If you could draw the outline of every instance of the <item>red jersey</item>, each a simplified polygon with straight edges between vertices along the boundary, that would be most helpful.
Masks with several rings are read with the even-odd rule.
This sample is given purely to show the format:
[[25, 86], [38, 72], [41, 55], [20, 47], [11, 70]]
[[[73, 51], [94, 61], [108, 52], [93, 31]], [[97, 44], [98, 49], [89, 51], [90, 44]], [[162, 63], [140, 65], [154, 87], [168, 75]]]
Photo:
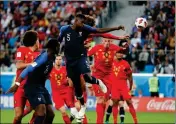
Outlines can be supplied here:
[[[32, 63], [34, 60], [39, 54], [39, 52], [33, 52], [30, 48], [22, 46], [23, 47], [20, 47], [18, 48], [16, 53], [15, 60], [17, 61], [21, 60], [22, 61], [25, 63]], [[16, 74], [16, 81], [17, 79], [21, 73], [24, 69], [17, 69]], [[22, 87], [24, 86], [24, 81], [19, 85]]]
[[61, 67], [60, 69], [56, 69], [54, 66], [50, 73], [50, 77], [49, 77], [51, 84], [52, 91], [53, 93], [57, 92], [58, 94], [58, 89], [61, 94], [61, 91], [65, 91], [65, 90], [69, 85], [67, 81], [67, 77], [66, 68], [65, 66], [61, 66]]
[[90, 56], [94, 55], [94, 65], [93, 69], [94, 71], [92, 72], [96, 71], [103, 72], [105, 74], [110, 74], [112, 66], [112, 64], [114, 59], [115, 53], [121, 49], [120, 47], [113, 44], [110, 44], [109, 48], [106, 48], [102, 45], [104, 44], [100, 44], [95, 46], [90, 50], [88, 52], [88, 56]]
[[[118, 85], [122, 87], [124, 86], [127, 86], [127, 82], [128, 77], [128, 76], [132, 74], [132, 70], [128, 62], [127, 61], [122, 59], [123, 60], [117, 61], [119, 62], [115, 61], [113, 62], [113, 66], [111, 75], [111, 79], [113, 82], [114, 83], [120, 83], [122, 84]], [[126, 83], [122, 83], [120, 82], [126, 82]]]

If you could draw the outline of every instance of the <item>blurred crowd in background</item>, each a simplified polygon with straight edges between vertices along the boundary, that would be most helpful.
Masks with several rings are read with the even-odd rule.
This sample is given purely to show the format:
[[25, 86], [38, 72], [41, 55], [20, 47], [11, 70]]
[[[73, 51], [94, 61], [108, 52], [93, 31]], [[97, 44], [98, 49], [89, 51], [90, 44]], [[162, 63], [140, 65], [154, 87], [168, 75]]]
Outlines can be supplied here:
[[154, 71], [155, 73], [166, 74], [174, 74], [175, 62], [175, 9], [175, 3], [174, 1], [170, 2], [160, 2], [154, 1], [152, 2], [147, 2], [144, 14], [142, 17], [146, 18], [148, 22], [148, 25], [146, 29], [145, 29], [141, 32], [137, 31], [136, 27], [135, 26], [133, 27], [131, 37], [129, 42], [131, 43], [130, 48], [131, 52], [128, 58], [135, 73], [142, 72], [147, 73], [145, 72], [151, 73]]
[[32, 29], [33, 30], [38, 31], [40, 43], [42, 48], [42, 46], [48, 38], [53, 38], [53, 37], [57, 38], [59, 34], [59, 28], [64, 25], [73, 23], [75, 14], [81, 13], [84, 14], [89, 15], [94, 17], [95, 19], [96, 26], [99, 26], [100, 17], [100, 13], [104, 12], [103, 13], [105, 17], [106, 15], [106, 8], [107, 2], [100, 2], [102, 1], [96, 2], [90, 2], [86, 1], [78, 2], [74, 2], [60, 1], [54, 2], [42, 1], [44, 2], [38, 1], [28, 1], [30, 2], [24, 1], [16, 1], [12, 2], [4, 1], [5, 2], [0, 2], [0, 21], [1, 19], [0, 28], [0, 47], [1, 52], [0, 59], [1, 71], [15, 71], [15, 65], [14, 63], [15, 53], [17, 49], [21, 44], [21, 39], [25, 31]]
[[[25, 31], [32, 29], [38, 31], [41, 48], [47, 39], [50, 38], [57, 37], [59, 33], [59, 28], [63, 25], [69, 24], [73, 23], [75, 14], [81, 13], [89, 15], [94, 17], [96, 21], [96, 26], [100, 28], [101, 18], [102, 15], [106, 17], [108, 13], [107, 1], [87, 2], [89, 1], [77, 2], [72, 2], [60, 1], [54, 2], [42, 1], [44, 2], [38, 1], [23, 2], [17, 1], [10, 2], [4, 1], [6, 2], [0, 2], [0, 48], [1, 52], [0, 57], [0, 61], [1, 71], [13, 72], [16, 70], [15, 65], [14, 59], [16, 50], [21, 44], [21, 39]], [[175, 14], [175, 2], [148, 2], [143, 17], [147, 18], [148, 22], [148, 26], [145, 30], [141, 32], [137, 31], [136, 27], [133, 27], [131, 37], [129, 41], [130, 45], [130, 53], [127, 57], [135, 73], [147, 72], [150, 73], [154, 71], [157, 73], [173, 74], [175, 61], [174, 62], [175, 38], [174, 40], [175, 34], [174, 24]]]

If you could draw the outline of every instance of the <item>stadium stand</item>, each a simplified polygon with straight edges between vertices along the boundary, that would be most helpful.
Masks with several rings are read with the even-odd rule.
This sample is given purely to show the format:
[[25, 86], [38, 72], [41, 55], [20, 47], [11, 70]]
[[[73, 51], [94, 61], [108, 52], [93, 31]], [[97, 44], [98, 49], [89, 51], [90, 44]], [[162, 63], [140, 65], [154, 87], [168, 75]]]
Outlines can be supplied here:
[[[51, 2], [45, 1], [41, 2], [37, 1], [23, 2], [16, 1], [12, 2], [5, 1], [0, 3], [0, 11], [1, 9], [0, 17], [1, 21], [0, 26], [0, 48], [1, 52], [0, 57], [0, 61], [1, 71], [10, 72], [15, 72], [14, 56], [16, 49], [21, 45], [20, 43], [22, 36], [26, 30], [33, 29], [38, 31], [40, 40], [41, 46], [45, 43], [46, 39], [53, 37], [57, 37], [59, 32], [58, 29], [63, 25], [72, 23], [75, 14], [78, 13], [88, 14], [92, 16], [96, 19], [96, 26], [99, 27], [105, 26], [105, 22], [111, 21], [107, 17], [112, 18], [112, 12], [118, 10], [114, 6], [116, 5], [113, 0], [109, 5], [107, 1], [90, 2], [86, 1], [82, 2], [69, 2], [63, 1]], [[135, 73], [150, 73], [154, 71], [159, 73], [163, 73], [170, 74], [174, 73], [174, 66], [175, 62], [174, 59], [175, 39], [174, 41], [175, 31], [174, 27], [175, 9], [174, 2], [147, 2], [145, 11], [143, 17], [147, 18], [148, 22], [148, 26], [143, 32], [138, 32], [135, 26], [133, 27], [131, 37], [129, 41], [131, 45], [130, 46], [130, 54], [128, 59]], [[115, 10], [112, 10], [113, 6]]]
[[131, 52], [129, 58], [130, 61], [134, 72], [137, 72], [150, 73], [154, 71], [158, 73], [173, 74], [174, 72], [174, 68], [175, 62], [174, 58], [175, 42], [175, 38], [174, 40], [175, 34], [174, 22], [175, 16], [175, 3], [170, 1], [164, 2], [158, 2], [150, 1], [152, 2], [147, 2], [144, 14], [142, 17], [147, 18], [148, 22], [148, 27], [144, 30], [141, 32], [137, 31], [136, 27], [134, 26], [132, 30], [131, 39], [131, 41], [129, 41], [131, 44], [130, 49], [131, 47]]

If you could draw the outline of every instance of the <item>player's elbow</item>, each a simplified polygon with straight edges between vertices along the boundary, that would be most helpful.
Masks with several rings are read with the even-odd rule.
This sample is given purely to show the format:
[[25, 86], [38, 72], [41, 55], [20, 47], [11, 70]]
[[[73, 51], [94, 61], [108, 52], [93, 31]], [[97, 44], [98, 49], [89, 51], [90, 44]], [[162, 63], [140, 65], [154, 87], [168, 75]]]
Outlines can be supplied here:
[[17, 62], [16, 64], [16, 68], [19, 69], [24, 69], [26, 67], [22, 65], [24, 63], [21, 63]]
[[97, 28], [96, 31], [96, 33], [107, 33], [105, 31], [99, 28]]

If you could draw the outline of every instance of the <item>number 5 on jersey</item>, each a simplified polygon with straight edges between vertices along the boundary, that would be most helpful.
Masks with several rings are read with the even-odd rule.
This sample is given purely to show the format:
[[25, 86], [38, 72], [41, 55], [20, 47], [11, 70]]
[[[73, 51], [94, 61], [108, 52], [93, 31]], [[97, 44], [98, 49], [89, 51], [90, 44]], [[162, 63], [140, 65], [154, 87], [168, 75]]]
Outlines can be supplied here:
[[66, 35], [68, 36], [66, 37], [67, 41], [70, 41], [70, 33]]

